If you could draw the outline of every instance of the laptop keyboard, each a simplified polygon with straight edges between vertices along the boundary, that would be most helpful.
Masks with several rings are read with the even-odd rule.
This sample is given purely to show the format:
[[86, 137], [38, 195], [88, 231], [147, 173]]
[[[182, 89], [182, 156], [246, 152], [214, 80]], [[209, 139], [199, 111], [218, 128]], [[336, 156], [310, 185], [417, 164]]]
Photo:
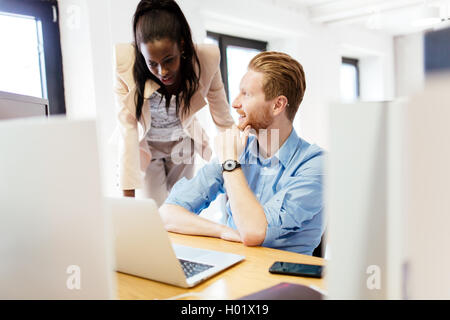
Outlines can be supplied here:
[[191, 277], [210, 268], [214, 267], [213, 266], [205, 264], [179, 259], [180, 262], [183, 270], [187, 278]]

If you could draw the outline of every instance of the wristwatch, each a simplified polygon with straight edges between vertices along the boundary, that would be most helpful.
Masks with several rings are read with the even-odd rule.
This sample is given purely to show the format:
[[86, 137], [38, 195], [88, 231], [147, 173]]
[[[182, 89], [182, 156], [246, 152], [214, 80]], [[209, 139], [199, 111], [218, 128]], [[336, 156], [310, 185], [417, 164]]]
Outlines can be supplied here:
[[222, 172], [225, 171], [231, 172], [237, 168], [241, 167], [240, 163], [238, 161], [234, 160], [225, 160], [222, 165]]

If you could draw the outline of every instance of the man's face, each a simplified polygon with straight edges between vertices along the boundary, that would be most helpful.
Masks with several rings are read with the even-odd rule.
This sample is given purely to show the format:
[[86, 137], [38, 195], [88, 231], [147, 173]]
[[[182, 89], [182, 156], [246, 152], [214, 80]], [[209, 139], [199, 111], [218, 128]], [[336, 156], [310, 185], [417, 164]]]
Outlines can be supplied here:
[[261, 129], [267, 129], [273, 121], [273, 117], [271, 113], [271, 107], [272, 101], [266, 101], [263, 89], [263, 74], [252, 70], [249, 70], [244, 76], [241, 81], [239, 94], [233, 101], [232, 106], [240, 116], [238, 126], [239, 130], [244, 130], [249, 125], [258, 132]]

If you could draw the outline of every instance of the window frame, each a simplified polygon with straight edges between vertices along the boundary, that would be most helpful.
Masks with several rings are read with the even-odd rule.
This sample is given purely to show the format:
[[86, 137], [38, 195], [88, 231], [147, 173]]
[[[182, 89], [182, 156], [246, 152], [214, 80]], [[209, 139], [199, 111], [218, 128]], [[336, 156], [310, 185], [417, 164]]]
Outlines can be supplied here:
[[355, 58], [343, 57], [342, 58], [341, 64], [348, 64], [354, 66], [356, 70], [356, 94], [357, 94], [356, 98], [359, 99], [360, 99], [360, 75], [359, 64], [359, 60]]
[[47, 98], [49, 102], [49, 115], [66, 113], [64, 90], [64, 83], [63, 76], [62, 57], [60, 40], [59, 17], [58, 5], [57, 0], [22, 0], [19, 2], [16, 0], [0, 0], [0, 12], [19, 15], [32, 16], [41, 24], [44, 54], [45, 76], [45, 81], [42, 88], [46, 88]]
[[229, 88], [228, 79], [228, 64], [226, 52], [228, 46], [236, 46], [244, 48], [254, 49], [262, 51], [267, 51], [268, 42], [257, 40], [251, 39], [232, 36], [214, 32], [207, 31], [207, 37], [215, 39], [218, 43], [219, 48], [221, 57], [220, 64], [220, 69], [225, 90], [228, 102], [230, 100], [229, 93], [228, 86]]

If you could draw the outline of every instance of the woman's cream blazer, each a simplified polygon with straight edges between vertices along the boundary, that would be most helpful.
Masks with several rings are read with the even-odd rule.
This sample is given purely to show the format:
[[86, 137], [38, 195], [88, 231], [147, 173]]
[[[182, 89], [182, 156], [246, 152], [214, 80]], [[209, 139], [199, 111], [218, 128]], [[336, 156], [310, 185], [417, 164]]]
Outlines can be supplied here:
[[[125, 44], [116, 44], [115, 49], [115, 92], [118, 105], [119, 157], [119, 187], [123, 190], [130, 190], [142, 187], [144, 173], [151, 160], [151, 153], [145, 138], [151, 124], [150, 105], [145, 101], [160, 87], [157, 83], [151, 80], [146, 81], [144, 92], [144, 101], [141, 118], [137, 122], [135, 99], [136, 85], [133, 75], [133, 67], [135, 59], [134, 47], [131, 43]], [[218, 48], [213, 45], [200, 44], [195, 46], [200, 63], [201, 69], [198, 89], [191, 100], [189, 113], [181, 118], [183, 129], [194, 141], [195, 149], [205, 160], [209, 160], [212, 153], [208, 142], [208, 138], [204, 130], [200, 125], [194, 114], [208, 103], [213, 121], [220, 131], [230, 127], [234, 124], [226, 97], [219, 67], [220, 55]]]

